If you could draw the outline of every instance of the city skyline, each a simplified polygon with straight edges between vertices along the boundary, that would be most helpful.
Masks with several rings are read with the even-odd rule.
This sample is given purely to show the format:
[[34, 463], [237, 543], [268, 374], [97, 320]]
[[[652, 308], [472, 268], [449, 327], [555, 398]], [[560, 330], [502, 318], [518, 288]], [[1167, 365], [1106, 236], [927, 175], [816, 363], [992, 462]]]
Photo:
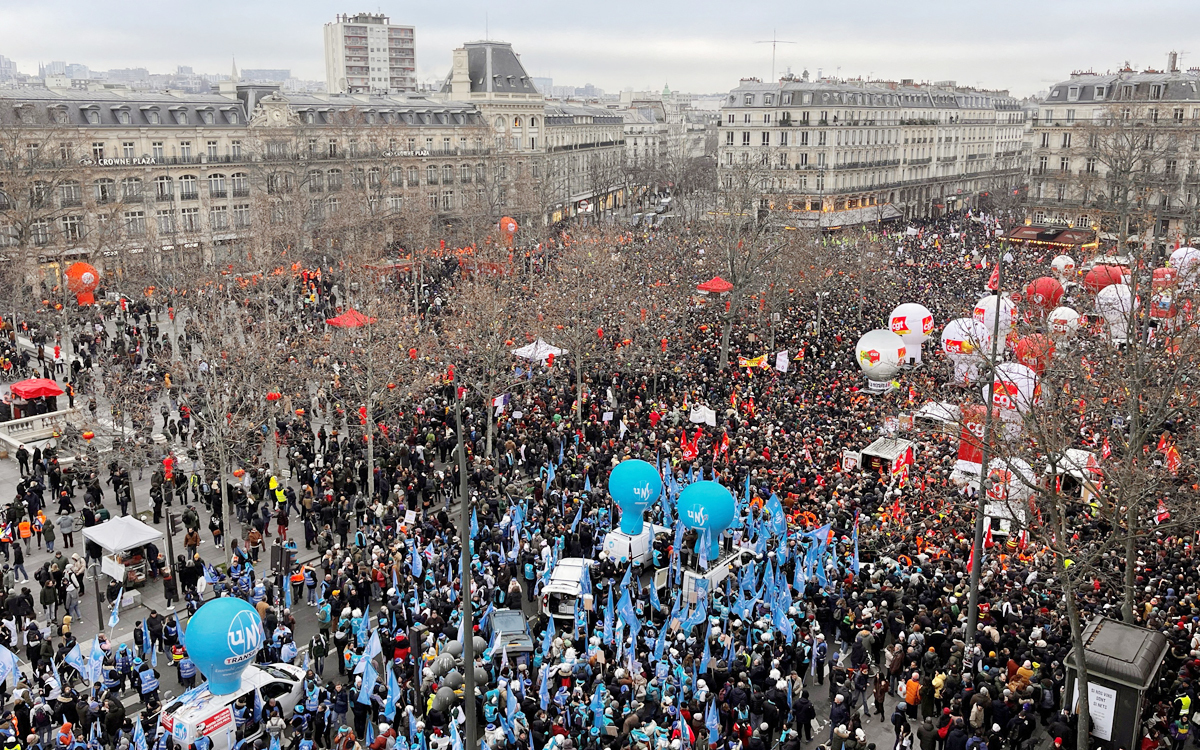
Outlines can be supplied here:
[[[751, 18], [733, 8], [687, 5], [671, 0], [657, 7], [654, 23], [629, 23], [635, 5], [619, 3], [610, 15], [567, 23], [541, 0], [503, 14], [488, 4], [470, 1], [451, 10], [430, 6], [335, 7], [303, 0], [289, 5], [286, 15], [271, 3], [238, 4], [217, 0], [205, 18], [189, 18], [176, 35], [164, 24], [159, 7], [141, 1], [128, 3], [118, 19], [89, 4], [69, 0], [52, 8], [28, 6], [0, 8], [0, 29], [54, 29], [49, 33], [0, 36], [0, 53], [14, 60], [21, 73], [36, 73], [38, 64], [56, 60], [85, 64], [94, 70], [143, 67], [153, 72], [169, 72], [182, 64], [209, 73], [228, 71], [234, 58], [240, 68], [287, 68], [300, 80], [324, 80], [322, 27], [340, 12], [383, 12], [396, 23], [417, 26], [417, 81], [423, 85], [440, 83], [449, 71], [452, 50], [467, 41], [486, 37], [513, 43], [531, 75], [577, 86], [589, 83], [606, 90], [671, 88], [699, 94], [729, 91], [744, 77], [771, 78], [772, 44], [757, 43], [773, 37], [797, 43], [778, 45], [773, 63], [776, 77], [789, 69], [848, 78], [954, 80], [960, 85], [1009, 90], [1018, 97], [1036, 94], [1078, 69], [1117, 70], [1127, 59], [1135, 69], [1164, 69], [1168, 49], [1186, 47], [1185, 40], [1162, 39], [1161, 26], [1183, 27], [1200, 20], [1200, 6], [1167, 1], [1116, 22], [1116, 4], [1065, 2], [1049, 6], [1024, 0], [1004, 6], [1014, 33], [1004, 34], [1004, 20], [962, 15], [959, 6], [936, 3], [902, 11], [875, 1], [859, 7], [852, 18], [819, 7], [806, 11], [802, 20], [788, 19], [783, 3], [773, 3]], [[223, 10], [234, 11], [240, 22], [230, 25]], [[1186, 53], [1180, 64], [1185, 70], [1195, 62]]]

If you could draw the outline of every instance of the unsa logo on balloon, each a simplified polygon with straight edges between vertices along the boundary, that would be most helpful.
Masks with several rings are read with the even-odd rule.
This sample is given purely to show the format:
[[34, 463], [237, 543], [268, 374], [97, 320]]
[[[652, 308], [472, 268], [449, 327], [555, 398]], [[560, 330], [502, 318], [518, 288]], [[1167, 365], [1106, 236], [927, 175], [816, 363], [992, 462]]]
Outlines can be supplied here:
[[688, 510], [687, 514], [690, 520], [698, 527], [703, 527], [707, 522], [709, 517], [702, 507]]
[[255, 615], [249, 612], [243, 611], [237, 613], [230, 624], [227, 633], [227, 645], [234, 656], [225, 659], [225, 664], [234, 664], [252, 657], [260, 646], [263, 638], [262, 627]]

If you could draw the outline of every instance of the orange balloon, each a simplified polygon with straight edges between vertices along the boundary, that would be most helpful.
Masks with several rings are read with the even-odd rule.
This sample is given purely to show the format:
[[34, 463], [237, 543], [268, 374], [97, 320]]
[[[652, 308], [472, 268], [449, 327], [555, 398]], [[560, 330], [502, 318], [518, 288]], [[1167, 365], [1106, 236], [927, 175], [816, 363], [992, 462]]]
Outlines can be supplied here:
[[67, 269], [66, 275], [69, 290], [76, 295], [79, 305], [92, 305], [95, 301], [92, 292], [97, 288], [99, 281], [99, 273], [96, 268], [86, 262], [76, 262]]

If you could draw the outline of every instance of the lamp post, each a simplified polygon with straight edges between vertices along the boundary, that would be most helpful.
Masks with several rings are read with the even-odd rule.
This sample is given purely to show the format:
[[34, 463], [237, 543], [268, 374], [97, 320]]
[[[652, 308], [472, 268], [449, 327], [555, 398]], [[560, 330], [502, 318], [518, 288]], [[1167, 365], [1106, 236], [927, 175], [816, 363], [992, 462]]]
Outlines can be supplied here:
[[464, 747], [473, 750], [476, 746], [476, 734], [473, 626], [471, 595], [470, 506], [467, 475], [465, 432], [462, 416], [462, 401], [459, 395], [458, 376], [456, 371], [452, 380], [457, 432], [457, 461], [459, 470], [460, 516], [458, 526], [458, 534], [461, 546], [460, 579], [462, 609], [461, 613], [463, 638], [463, 705], [465, 717], [464, 738]]

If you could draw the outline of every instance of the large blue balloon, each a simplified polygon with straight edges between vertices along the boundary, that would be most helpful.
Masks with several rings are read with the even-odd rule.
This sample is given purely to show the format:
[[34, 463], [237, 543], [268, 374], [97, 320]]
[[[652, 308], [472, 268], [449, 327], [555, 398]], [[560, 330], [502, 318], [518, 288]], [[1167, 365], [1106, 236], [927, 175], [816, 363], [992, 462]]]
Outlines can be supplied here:
[[702, 532], [709, 531], [715, 544], [717, 536], [730, 526], [735, 514], [735, 501], [730, 491], [715, 481], [699, 481], [689, 485], [681, 491], [676, 504], [680, 518], [686, 526]]
[[631, 459], [619, 463], [610, 474], [608, 483], [609, 493], [621, 509], [620, 528], [622, 532], [631, 535], [641, 534], [643, 528], [643, 511], [660, 496], [662, 488], [662, 478], [653, 465], [643, 460]]
[[243, 599], [222, 596], [201, 606], [188, 622], [184, 638], [184, 644], [191, 659], [208, 679], [211, 694], [222, 695], [236, 692], [240, 686], [242, 672], [252, 661], [264, 643], [264, 635], [262, 621], [257, 611]]

